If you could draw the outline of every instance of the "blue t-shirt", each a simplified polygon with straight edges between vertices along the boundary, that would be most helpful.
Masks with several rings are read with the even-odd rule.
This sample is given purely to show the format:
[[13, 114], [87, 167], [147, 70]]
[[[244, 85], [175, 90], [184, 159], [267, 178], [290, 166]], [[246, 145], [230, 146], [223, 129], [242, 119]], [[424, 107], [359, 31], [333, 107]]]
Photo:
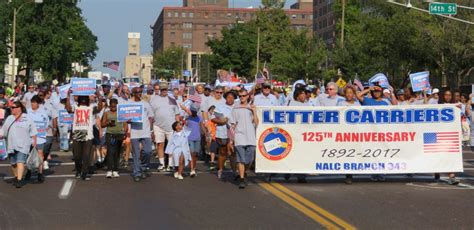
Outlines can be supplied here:
[[189, 116], [187, 119], [187, 126], [189, 131], [191, 131], [190, 135], [188, 136], [188, 140], [191, 141], [200, 141], [201, 139], [201, 134], [200, 127], [201, 117], [199, 116], [195, 117]]
[[388, 101], [389, 100], [383, 99], [379, 101], [378, 101], [372, 98], [366, 97], [364, 97], [364, 99], [362, 103], [365, 106], [387, 106], [392, 104]]

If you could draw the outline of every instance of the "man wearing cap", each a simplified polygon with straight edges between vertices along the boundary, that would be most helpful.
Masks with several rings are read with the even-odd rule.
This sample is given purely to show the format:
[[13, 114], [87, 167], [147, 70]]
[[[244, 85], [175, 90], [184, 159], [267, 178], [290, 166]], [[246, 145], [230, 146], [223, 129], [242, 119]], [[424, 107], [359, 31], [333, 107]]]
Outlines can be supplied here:
[[[154, 122], [153, 127], [154, 139], [156, 146], [157, 151], [160, 164], [157, 170], [163, 170], [165, 166], [164, 157], [164, 145], [166, 140], [170, 140], [173, 133], [172, 125], [175, 121], [179, 121], [179, 109], [176, 103], [176, 101], [168, 96], [168, 85], [165, 81], [159, 84], [160, 94], [157, 96], [155, 95], [151, 98], [150, 103], [154, 113]], [[170, 163], [168, 166], [175, 166]]]
[[[390, 101], [386, 100], [388, 99], [383, 98], [383, 93], [382, 95], [383, 89], [379, 86], [372, 86], [369, 88], [364, 90], [364, 91], [357, 93], [357, 97], [361, 104], [365, 106], [376, 106], [391, 105]], [[369, 92], [371, 95], [371, 97], [366, 96]]]
[[344, 98], [340, 96], [337, 95], [338, 91], [338, 85], [334, 82], [329, 82], [327, 85], [327, 94], [323, 93], [322, 93], [317, 97], [315, 102], [315, 106], [336, 106], [338, 101], [340, 100], [344, 100]]
[[263, 83], [262, 86], [262, 93], [259, 94], [254, 97], [254, 105], [259, 106], [278, 106], [279, 104], [279, 102], [275, 95], [271, 94], [271, 85], [268, 83]]
[[430, 99], [428, 100], [428, 104], [438, 104], [439, 98], [439, 90], [438, 88], [434, 88], [432, 91], [432, 93]]
[[409, 105], [410, 103], [410, 101], [405, 99], [405, 93], [403, 89], [399, 89], [397, 92], [396, 96], [397, 96], [398, 105]]
[[24, 104], [27, 109], [31, 109], [31, 100], [33, 96], [37, 95], [37, 92], [35, 90], [35, 86], [33, 85], [29, 85], [28, 88], [28, 92], [25, 93], [22, 99], [22, 103]]
[[[134, 87], [132, 93], [133, 91], [133, 100], [130, 104], [139, 104], [143, 106], [142, 122], [131, 122], [129, 131], [126, 136], [131, 138], [131, 142], [133, 158], [133, 177], [135, 182], [139, 182], [142, 180], [152, 175], [149, 171], [150, 158], [152, 150], [151, 131], [151, 126], [153, 119], [153, 111], [149, 104], [141, 100], [142, 94], [142, 90], [138, 87]], [[140, 144], [142, 148], [142, 151], [140, 151]]]

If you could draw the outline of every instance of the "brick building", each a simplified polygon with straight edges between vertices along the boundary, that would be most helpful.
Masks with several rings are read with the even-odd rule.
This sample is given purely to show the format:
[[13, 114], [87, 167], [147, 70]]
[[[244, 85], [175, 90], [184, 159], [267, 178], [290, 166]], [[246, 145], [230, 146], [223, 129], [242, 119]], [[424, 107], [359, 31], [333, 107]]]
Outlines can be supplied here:
[[[221, 37], [221, 30], [225, 27], [229, 27], [236, 23], [243, 23], [256, 18], [257, 8], [227, 8], [228, 0], [183, 0], [183, 7], [164, 7], [161, 13], [152, 27], [153, 33], [153, 48], [154, 52], [160, 52], [172, 46], [179, 46], [185, 48], [187, 55], [187, 70], [195, 70], [196, 58], [201, 54], [210, 52], [210, 48], [205, 43], [210, 39]], [[313, 17], [313, 12], [307, 4], [313, 0], [301, 0], [293, 7], [305, 7], [305, 9], [291, 9], [285, 10], [291, 21], [292, 25], [296, 28], [303, 28], [312, 29]]]
[[333, 46], [336, 41], [336, 20], [332, 8], [334, 0], [313, 0], [313, 28], [314, 34], [325, 41], [327, 45]]

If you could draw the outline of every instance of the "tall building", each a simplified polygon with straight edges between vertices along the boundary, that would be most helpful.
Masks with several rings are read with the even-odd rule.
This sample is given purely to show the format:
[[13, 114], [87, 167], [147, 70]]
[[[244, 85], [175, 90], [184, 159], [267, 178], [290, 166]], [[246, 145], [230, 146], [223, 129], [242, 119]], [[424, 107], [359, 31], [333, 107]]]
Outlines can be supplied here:
[[313, 0], [313, 30], [314, 34], [320, 38], [325, 41], [328, 46], [334, 46], [336, 41], [336, 20], [332, 8], [333, 4], [333, 0]]
[[228, 0], [183, 0], [183, 6], [186, 7], [201, 7], [205, 6], [207, 7], [211, 6], [218, 7], [224, 7], [224, 8], [228, 7]]
[[[244, 23], [256, 18], [256, 14], [259, 9], [253, 8], [227, 8], [228, 0], [183, 0], [183, 7], [164, 7], [161, 13], [152, 27], [153, 33], [153, 48], [154, 52], [160, 52], [172, 46], [184, 47], [187, 54], [187, 69], [192, 71], [195, 76], [195, 70], [199, 62], [196, 61], [201, 54], [211, 52], [210, 48], [206, 44], [207, 40], [221, 37], [221, 30], [226, 27], [228, 28], [232, 26], [236, 23]], [[306, 9], [293, 9], [285, 10], [291, 21], [292, 26], [299, 29], [303, 28], [312, 29], [313, 17], [313, 13], [312, 9], [308, 9], [308, 3], [313, 0], [300, 0], [298, 6], [306, 7]]]
[[127, 54], [125, 58], [125, 76], [141, 76], [144, 83], [150, 82], [152, 69], [153, 57], [150, 55], [140, 55], [140, 33], [128, 33], [128, 50]]

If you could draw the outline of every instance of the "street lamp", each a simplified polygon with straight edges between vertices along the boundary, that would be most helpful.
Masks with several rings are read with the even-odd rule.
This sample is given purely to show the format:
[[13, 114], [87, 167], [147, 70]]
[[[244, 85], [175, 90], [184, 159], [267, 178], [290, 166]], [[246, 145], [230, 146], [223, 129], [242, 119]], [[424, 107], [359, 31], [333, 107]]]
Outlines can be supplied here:
[[[12, 41], [12, 72], [11, 70], [12, 76], [10, 76], [9, 83], [12, 88], [16, 74], [15, 68], [16, 62], [15, 64], [16, 56], [16, 21], [17, 15], [20, 11], [25, 5], [26, 4], [22, 4], [19, 8], [14, 7], [13, 16], [13, 23], [12, 28], [13, 26]], [[34, 3], [43, 3], [43, 0], [34, 0]], [[11, 4], [11, 0], [9, 1]]]

